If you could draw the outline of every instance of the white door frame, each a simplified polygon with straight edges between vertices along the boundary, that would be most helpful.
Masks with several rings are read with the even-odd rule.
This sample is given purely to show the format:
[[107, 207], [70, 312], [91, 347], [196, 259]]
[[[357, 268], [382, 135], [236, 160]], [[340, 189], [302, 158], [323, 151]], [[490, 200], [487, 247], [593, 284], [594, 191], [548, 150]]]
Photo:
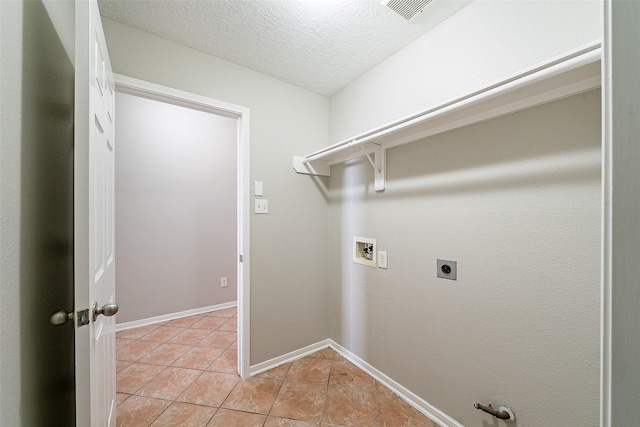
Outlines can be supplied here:
[[243, 379], [249, 377], [250, 355], [250, 199], [249, 114], [248, 108], [183, 91], [120, 75], [115, 73], [116, 91], [139, 96], [167, 103], [236, 119], [237, 123], [237, 235], [238, 258], [236, 258], [237, 268], [238, 341], [238, 373]]
[[637, 195], [638, 185], [637, 160], [640, 156], [640, 146], [637, 142], [640, 126], [637, 119], [640, 87], [637, 77], [640, 54], [637, 48], [639, 29], [640, 3], [604, 0], [603, 7], [602, 114], [602, 247], [601, 338], [600, 427], [637, 425], [640, 414], [638, 403], [640, 371], [637, 364], [637, 356], [640, 345], [640, 334], [637, 327], [640, 316], [638, 308], [638, 279], [640, 272], [637, 257], [640, 240], [637, 221], [640, 205]]

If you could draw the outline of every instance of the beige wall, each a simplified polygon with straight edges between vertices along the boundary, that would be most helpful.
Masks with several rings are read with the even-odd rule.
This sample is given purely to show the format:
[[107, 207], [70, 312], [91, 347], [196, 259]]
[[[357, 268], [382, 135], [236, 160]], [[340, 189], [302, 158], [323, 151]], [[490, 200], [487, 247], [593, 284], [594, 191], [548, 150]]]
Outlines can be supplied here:
[[[331, 167], [329, 217], [329, 313], [331, 338], [466, 426], [482, 426], [492, 421], [471, 406], [475, 400], [513, 407], [521, 425], [597, 425], [599, 412], [600, 172], [600, 92], [592, 92], [451, 132], [387, 151], [387, 187], [383, 194], [373, 192], [371, 167], [363, 160]], [[476, 1], [397, 54], [348, 85], [331, 98], [331, 143], [336, 142], [480, 88], [601, 38], [601, 3], [588, 1], [566, 2], [521, 1], [517, 2]], [[389, 270], [367, 268], [351, 263], [350, 248], [353, 235], [376, 238], [379, 250], [388, 250]], [[436, 258], [458, 260], [458, 280], [454, 282], [436, 278]]]
[[[117, 316], [118, 324], [235, 301], [237, 297], [237, 235], [236, 230], [237, 120], [222, 116], [118, 92], [116, 96], [116, 139], [117, 143], [115, 179], [116, 191], [116, 251], [118, 258], [116, 273], [116, 293], [120, 309]], [[220, 288], [220, 277], [228, 277], [228, 287]]]
[[[536, 108], [453, 131], [387, 151], [387, 188], [379, 195], [372, 188], [371, 168], [365, 160], [333, 167], [330, 183], [329, 253], [330, 337], [462, 424], [480, 427], [490, 420], [472, 407], [474, 400], [512, 406], [521, 425], [597, 425], [598, 421], [599, 383], [600, 161], [600, 96], [597, 90]], [[378, 250], [388, 250], [388, 270], [376, 269], [351, 263], [352, 236], [377, 238]], [[457, 260], [458, 281], [436, 279], [436, 258]]]
[[291, 164], [293, 155], [314, 151], [328, 143], [328, 98], [321, 96], [225, 61], [108, 20], [102, 20], [114, 72], [250, 108], [251, 180], [263, 180], [265, 196], [269, 201], [269, 215], [251, 215], [251, 364], [261, 362], [328, 337], [326, 295], [327, 200], [311, 177], [295, 175]]

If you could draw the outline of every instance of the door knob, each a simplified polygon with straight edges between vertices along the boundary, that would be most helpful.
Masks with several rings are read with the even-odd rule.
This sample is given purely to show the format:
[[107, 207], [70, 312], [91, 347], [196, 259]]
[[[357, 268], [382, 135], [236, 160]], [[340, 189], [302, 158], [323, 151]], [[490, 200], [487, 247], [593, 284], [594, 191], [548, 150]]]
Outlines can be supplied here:
[[61, 310], [57, 312], [56, 312], [50, 316], [50, 323], [53, 325], [61, 325], [65, 323], [70, 320], [72, 320], [74, 316], [74, 312], [66, 312], [65, 310]]
[[100, 314], [109, 317], [114, 315], [119, 311], [119, 306], [114, 302], [109, 302], [102, 306], [103, 307], [98, 307], [98, 302], [93, 302], [92, 306], [93, 320], [94, 322]]

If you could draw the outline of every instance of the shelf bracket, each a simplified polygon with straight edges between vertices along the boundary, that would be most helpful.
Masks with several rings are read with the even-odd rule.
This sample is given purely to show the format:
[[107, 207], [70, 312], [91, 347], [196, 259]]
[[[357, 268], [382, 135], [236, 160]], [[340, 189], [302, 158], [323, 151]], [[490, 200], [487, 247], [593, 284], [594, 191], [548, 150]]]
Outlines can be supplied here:
[[386, 149], [381, 147], [376, 151], [374, 153], [374, 162], [376, 167], [374, 169], [374, 185], [376, 192], [385, 191], [386, 173]]
[[375, 162], [371, 157], [367, 150], [365, 149], [363, 145], [360, 145], [360, 147], [366, 157], [376, 172], [379, 171], [379, 167], [377, 166]]
[[294, 156], [293, 161], [293, 167], [296, 172], [300, 174], [312, 175], [317, 176], [330, 176], [330, 166], [326, 161], [320, 160], [307, 161], [305, 157], [299, 156]]
[[372, 144], [378, 146], [374, 152], [374, 157], [372, 160], [370, 153], [365, 149], [363, 145], [360, 146], [366, 157], [369, 162], [374, 170], [374, 187], [377, 193], [385, 189], [386, 163], [386, 150], [377, 144]]

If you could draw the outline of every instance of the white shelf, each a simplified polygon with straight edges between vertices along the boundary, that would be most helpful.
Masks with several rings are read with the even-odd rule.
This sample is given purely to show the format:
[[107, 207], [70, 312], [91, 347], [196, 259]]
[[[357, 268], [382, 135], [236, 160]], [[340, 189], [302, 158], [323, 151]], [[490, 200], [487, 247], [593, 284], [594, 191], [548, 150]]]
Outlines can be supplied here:
[[384, 190], [385, 149], [413, 142], [437, 134], [475, 123], [491, 119], [596, 88], [601, 86], [601, 46], [597, 42], [558, 57], [490, 86], [419, 112], [410, 116], [330, 146], [306, 156], [294, 156], [293, 166], [296, 172], [304, 174], [330, 176], [330, 166], [350, 159], [367, 155], [375, 171], [376, 191]]

